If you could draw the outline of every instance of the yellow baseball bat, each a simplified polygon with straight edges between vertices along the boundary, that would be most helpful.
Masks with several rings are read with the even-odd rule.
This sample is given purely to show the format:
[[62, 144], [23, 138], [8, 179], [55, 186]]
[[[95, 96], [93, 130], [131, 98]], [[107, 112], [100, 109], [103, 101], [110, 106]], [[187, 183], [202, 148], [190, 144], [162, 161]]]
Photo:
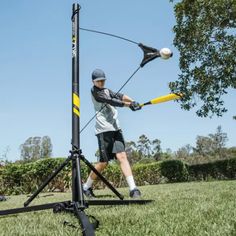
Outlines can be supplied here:
[[141, 108], [142, 107], [146, 105], [157, 104], [169, 101], [174, 100], [181, 98], [182, 94], [172, 94], [174, 93], [158, 97], [151, 100], [145, 103], [141, 104]]

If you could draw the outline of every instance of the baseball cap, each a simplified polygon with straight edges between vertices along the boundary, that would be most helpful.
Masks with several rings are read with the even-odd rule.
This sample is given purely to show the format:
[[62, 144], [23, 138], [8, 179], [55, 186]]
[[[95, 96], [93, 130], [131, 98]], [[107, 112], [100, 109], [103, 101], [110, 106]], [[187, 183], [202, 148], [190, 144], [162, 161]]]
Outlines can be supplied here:
[[95, 69], [92, 73], [92, 80], [95, 81], [106, 80], [106, 77], [104, 72], [100, 69]]

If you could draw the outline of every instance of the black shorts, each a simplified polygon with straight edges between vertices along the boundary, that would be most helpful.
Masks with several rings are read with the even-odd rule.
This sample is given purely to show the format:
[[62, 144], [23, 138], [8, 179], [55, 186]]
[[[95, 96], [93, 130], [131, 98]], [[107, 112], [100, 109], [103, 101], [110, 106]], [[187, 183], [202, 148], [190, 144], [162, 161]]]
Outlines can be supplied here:
[[116, 153], [124, 152], [125, 150], [125, 143], [121, 129], [117, 131], [111, 131], [105, 132], [98, 134], [97, 135], [98, 140], [99, 150], [100, 157], [98, 161], [101, 162], [107, 162], [115, 158], [116, 157]]

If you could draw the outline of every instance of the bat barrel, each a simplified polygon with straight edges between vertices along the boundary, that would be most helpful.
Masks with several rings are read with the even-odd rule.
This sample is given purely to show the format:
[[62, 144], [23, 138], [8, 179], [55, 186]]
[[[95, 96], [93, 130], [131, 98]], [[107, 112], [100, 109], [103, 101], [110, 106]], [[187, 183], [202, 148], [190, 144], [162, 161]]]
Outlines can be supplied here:
[[173, 94], [170, 94], [158, 97], [151, 100], [145, 103], [141, 104], [142, 107], [146, 105], [157, 104], [173, 100], [178, 99], [181, 97], [181, 94], [177, 94], [171, 93]]

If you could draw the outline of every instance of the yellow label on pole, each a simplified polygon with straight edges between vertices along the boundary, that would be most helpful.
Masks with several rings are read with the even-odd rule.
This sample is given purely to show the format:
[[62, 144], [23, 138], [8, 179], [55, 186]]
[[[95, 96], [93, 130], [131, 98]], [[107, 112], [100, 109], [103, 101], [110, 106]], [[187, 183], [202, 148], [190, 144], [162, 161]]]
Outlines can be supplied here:
[[78, 116], [80, 117], [80, 113], [78, 109], [74, 108], [73, 107], [73, 112]]
[[73, 104], [78, 108], [80, 108], [80, 99], [78, 95], [74, 93], [73, 94]]

